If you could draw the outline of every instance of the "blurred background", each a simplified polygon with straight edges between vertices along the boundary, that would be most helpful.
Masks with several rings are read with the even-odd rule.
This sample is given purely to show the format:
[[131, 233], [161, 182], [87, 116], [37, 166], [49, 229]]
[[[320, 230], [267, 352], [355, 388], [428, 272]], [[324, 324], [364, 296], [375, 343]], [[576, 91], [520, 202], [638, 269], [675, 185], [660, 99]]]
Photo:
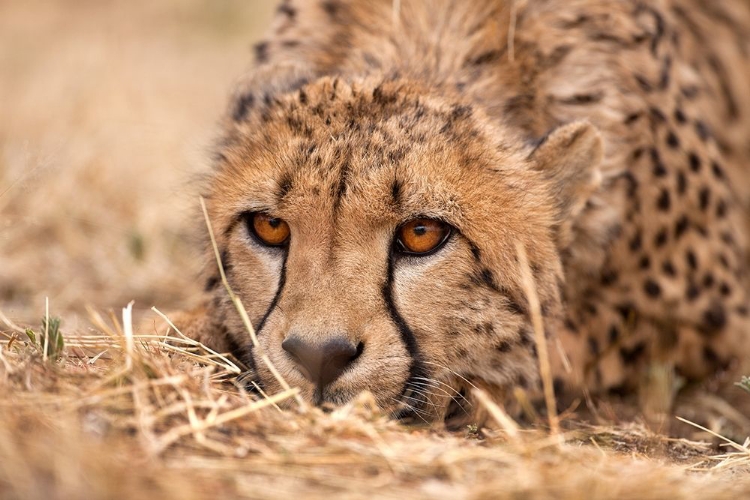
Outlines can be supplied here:
[[193, 237], [202, 227], [190, 218], [199, 213], [195, 175], [208, 167], [208, 149], [217, 131], [216, 122], [225, 108], [233, 84], [250, 67], [252, 46], [269, 26], [275, 2], [262, 0], [0, 0], [0, 311], [17, 322], [36, 324], [44, 313], [44, 298], [49, 297], [51, 314], [62, 316], [69, 329], [87, 304], [103, 310], [118, 309], [134, 298], [138, 310], [145, 310], [154, 305], [163, 310], [179, 309], [193, 304], [202, 286], [194, 280], [201, 263]]

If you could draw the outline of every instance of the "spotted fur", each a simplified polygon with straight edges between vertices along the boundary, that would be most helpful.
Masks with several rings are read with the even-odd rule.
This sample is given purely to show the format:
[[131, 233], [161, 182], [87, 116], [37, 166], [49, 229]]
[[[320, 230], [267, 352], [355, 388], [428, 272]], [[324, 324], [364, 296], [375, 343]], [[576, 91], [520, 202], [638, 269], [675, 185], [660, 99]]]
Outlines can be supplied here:
[[[362, 390], [370, 390], [383, 408], [400, 417], [443, 418], [452, 399], [463, 410], [469, 382], [501, 392], [537, 383], [536, 364], [528, 308], [515, 252], [516, 241], [526, 246], [542, 305], [559, 391], [634, 392], [650, 366], [659, 362], [687, 380], [701, 380], [733, 365], [748, 354], [748, 236], [750, 201], [750, 61], [750, 8], [744, 2], [703, 0], [580, 0], [508, 1], [309, 1], [283, 1], [268, 39], [255, 46], [256, 63], [233, 97], [205, 194], [229, 282], [245, 303], [263, 349], [288, 381], [317, 403], [343, 403]], [[188, 333], [238, 354], [270, 392], [279, 387], [261, 362], [216, 276], [208, 276], [206, 305], [183, 318]], [[363, 344], [362, 354], [342, 376], [318, 396], [280, 346], [290, 334], [318, 344], [335, 333]], [[446, 246], [430, 257], [407, 257], [393, 253], [393, 236], [398, 225], [417, 215], [440, 219], [456, 228]], [[288, 250], [261, 248], [249, 235], [241, 214], [261, 210], [288, 221], [292, 234]]]

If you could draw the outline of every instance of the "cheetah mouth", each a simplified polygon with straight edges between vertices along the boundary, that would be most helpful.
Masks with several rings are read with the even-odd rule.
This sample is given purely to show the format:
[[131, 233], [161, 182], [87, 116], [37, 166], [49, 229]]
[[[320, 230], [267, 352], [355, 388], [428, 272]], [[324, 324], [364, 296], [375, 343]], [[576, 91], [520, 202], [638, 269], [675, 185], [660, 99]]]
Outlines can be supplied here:
[[[453, 391], [447, 402], [446, 408], [438, 408], [436, 402], [430, 398], [439, 392], [446, 394], [450, 386], [444, 382], [425, 376], [417, 375], [412, 377], [405, 383], [401, 394], [397, 397], [391, 397], [392, 405], [379, 404], [391, 419], [408, 426], [422, 426], [431, 425], [442, 418], [447, 428], [456, 431], [470, 414], [471, 403], [467, 398], [464, 390], [449, 389]], [[267, 397], [264, 385], [257, 372], [251, 368], [237, 376], [234, 383], [243, 390], [260, 398]], [[313, 398], [310, 403], [326, 412], [330, 412], [350, 401], [354, 396], [346, 399], [335, 393], [326, 397], [318, 391], [314, 391]]]

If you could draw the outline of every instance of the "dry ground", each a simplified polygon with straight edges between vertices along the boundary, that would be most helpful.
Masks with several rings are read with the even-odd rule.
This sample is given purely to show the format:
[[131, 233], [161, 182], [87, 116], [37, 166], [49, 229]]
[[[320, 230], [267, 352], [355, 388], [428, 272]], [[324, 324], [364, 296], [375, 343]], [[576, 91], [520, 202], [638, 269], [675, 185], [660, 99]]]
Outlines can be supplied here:
[[[128, 315], [121, 308], [134, 299], [136, 324], [153, 305], [164, 311], [188, 306], [198, 289], [193, 279], [198, 268], [189, 216], [198, 212], [190, 178], [203, 167], [215, 120], [224, 105], [231, 85], [247, 65], [252, 41], [270, 19], [269, 2], [234, 0], [84, 1], [0, 0], [0, 313], [0, 498], [93, 498], [316, 497], [495, 498], [739, 498], [750, 492], [750, 453], [744, 446], [721, 448], [694, 440], [711, 437], [697, 432], [691, 441], [666, 438], [637, 423], [588, 426], [569, 422], [564, 436], [551, 438], [543, 427], [514, 434], [512, 427], [453, 434], [399, 426], [373, 411], [366, 396], [331, 415], [296, 405], [292, 392], [273, 396], [291, 408], [283, 412], [266, 400], [254, 401], [233, 386], [234, 364], [198, 346], [172, 341], [181, 347], [171, 347], [141, 331], [131, 336]], [[61, 316], [66, 345], [61, 354], [44, 347], [42, 319], [48, 296], [51, 316]], [[723, 419], [743, 419], [726, 408], [714, 422], [719, 430]], [[33, 328], [37, 345], [23, 330]]]

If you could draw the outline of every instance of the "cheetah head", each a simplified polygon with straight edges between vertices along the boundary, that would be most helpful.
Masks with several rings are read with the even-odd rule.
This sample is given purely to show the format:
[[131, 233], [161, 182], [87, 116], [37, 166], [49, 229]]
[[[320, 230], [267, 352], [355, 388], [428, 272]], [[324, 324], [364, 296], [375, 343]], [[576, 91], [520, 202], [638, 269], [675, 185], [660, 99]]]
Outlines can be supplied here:
[[525, 246], [545, 316], [552, 322], [560, 306], [561, 254], [569, 244], [577, 216], [597, 185], [602, 149], [599, 133], [582, 121], [562, 126], [533, 144], [502, 124], [492, 123], [478, 110], [454, 97], [402, 80], [346, 82], [326, 77], [312, 82], [300, 81], [279, 90], [241, 92], [232, 108], [205, 195], [229, 284], [246, 307], [260, 345], [256, 350], [225, 290], [212, 278], [207, 286], [213, 296], [200, 328], [212, 328], [214, 341], [242, 354], [257, 383], [271, 393], [280, 387], [259, 356], [264, 352], [291, 386], [299, 386], [305, 399], [317, 405], [345, 403], [363, 390], [371, 391], [379, 405], [397, 418], [439, 420], [466, 395], [465, 386], [478, 383], [499, 390], [515, 384], [532, 384], [536, 377], [535, 351], [515, 243]]

